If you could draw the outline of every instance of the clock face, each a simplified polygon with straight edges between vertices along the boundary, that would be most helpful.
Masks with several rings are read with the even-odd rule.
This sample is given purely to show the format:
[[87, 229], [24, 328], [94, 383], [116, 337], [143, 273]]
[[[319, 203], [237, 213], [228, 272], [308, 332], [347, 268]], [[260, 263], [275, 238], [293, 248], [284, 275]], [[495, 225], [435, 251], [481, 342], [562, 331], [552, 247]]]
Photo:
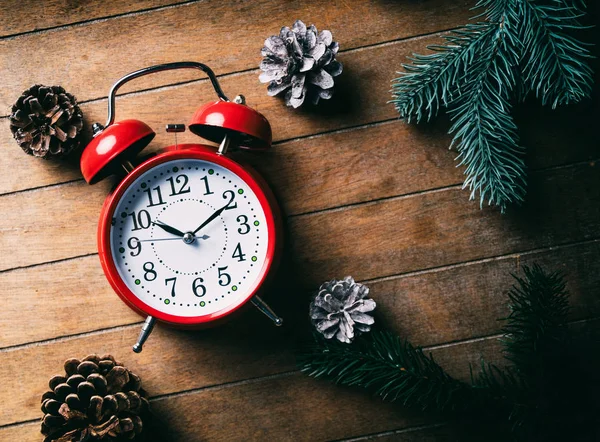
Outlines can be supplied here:
[[131, 183], [120, 196], [113, 213], [109, 236], [110, 252], [119, 276], [131, 293], [143, 303], [161, 312], [180, 317], [196, 317], [210, 315], [244, 302], [262, 280], [269, 247], [269, 230], [266, 216], [258, 196], [247, 182], [227, 168], [206, 160], [185, 158], [163, 162], [147, 170]]

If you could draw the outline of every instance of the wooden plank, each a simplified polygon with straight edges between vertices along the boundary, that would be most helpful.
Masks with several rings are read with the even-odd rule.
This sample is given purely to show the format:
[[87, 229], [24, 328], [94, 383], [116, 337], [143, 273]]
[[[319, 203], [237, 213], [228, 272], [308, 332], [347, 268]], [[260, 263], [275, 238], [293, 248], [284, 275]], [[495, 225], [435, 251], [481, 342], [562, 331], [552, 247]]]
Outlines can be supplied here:
[[[209, 331], [189, 333], [158, 328], [152, 342], [139, 356], [131, 352], [130, 345], [138, 331], [134, 327], [125, 330], [0, 353], [0, 379], [4, 385], [0, 397], [4, 404], [0, 425], [32, 419], [40, 416], [39, 399], [45, 390], [47, 381], [53, 374], [61, 372], [63, 360], [88, 352], [112, 352], [142, 378], [143, 384], [151, 396], [162, 395], [272, 374], [294, 369], [293, 349], [295, 340], [283, 340], [257, 321], [242, 329], [231, 327], [226, 338], [222, 332]], [[314, 428], [312, 435], [319, 438], [340, 438], [363, 432], [373, 432], [397, 428], [407, 420], [393, 405], [375, 406], [377, 401], [366, 395], [294, 374], [286, 376], [208, 389], [184, 395], [153, 401], [153, 408], [166, 420], [173, 424], [171, 430], [174, 438], [183, 437], [182, 432], [195, 431], [186, 419], [204, 415], [206, 421], [197, 428], [208, 439], [215, 438], [220, 425], [224, 426], [223, 440], [239, 439], [246, 428], [251, 434], [262, 429], [287, 435], [286, 428], [296, 431], [298, 425]], [[488, 338], [483, 341], [452, 345], [431, 351], [436, 359], [454, 376], [464, 379], [469, 377], [469, 363], [478, 364], [481, 354], [494, 362], [499, 356], [497, 340]], [[360, 419], [358, 425], [349, 417], [372, 408], [373, 414]], [[334, 424], [328, 413], [341, 412], [339, 422]], [[9, 382], [17, 371], [20, 375], [19, 382]], [[316, 405], [338, 402], [338, 407]], [[24, 366], [33, 366], [35, 370], [18, 370]], [[375, 422], [375, 428], [366, 428], [370, 420]], [[298, 408], [292, 404], [304, 404], [312, 406]], [[232, 415], [238, 416], [244, 422], [230, 419]], [[302, 408], [307, 414], [300, 418], [298, 414]], [[334, 430], [326, 430], [327, 425], [334, 425]], [[386, 418], [376, 419], [380, 412]], [[267, 414], [272, 416], [268, 421], [264, 420]], [[0, 428], [0, 441], [4, 436]], [[330, 431], [340, 433], [336, 437]]]
[[[359, 279], [366, 279], [514, 252], [561, 243], [591, 239], [597, 235], [600, 184], [600, 176], [593, 165], [584, 164], [532, 175], [529, 203], [522, 209], [503, 216], [496, 211], [479, 209], [477, 205], [467, 200], [465, 192], [455, 188], [413, 196], [291, 218], [289, 222], [290, 242], [299, 272], [311, 275], [303, 284], [312, 286], [334, 275], [352, 273]], [[78, 182], [60, 186], [35, 190], [27, 194], [27, 204], [23, 207], [21, 193], [2, 196], [0, 202], [6, 214], [0, 221], [0, 249], [12, 252], [0, 256], [0, 270], [42, 263], [96, 252], [96, 223], [101, 204], [108, 187], [107, 182], [93, 187]], [[356, 271], [356, 264], [360, 262], [360, 270]]]
[[[454, 167], [455, 153], [446, 151], [451, 141], [446, 134], [448, 122], [442, 118], [433, 125], [414, 126], [401, 123], [312, 138], [277, 145], [270, 152], [237, 156], [257, 167], [281, 192], [294, 191], [284, 209], [292, 213], [332, 206], [325, 198], [311, 199], [320, 205], [303, 204], [307, 190], [319, 188], [343, 204], [400, 194], [415, 188], [412, 179], [418, 178], [420, 189], [445, 185], [462, 181], [463, 177]], [[224, 78], [222, 83], [225, 90], [234, 94], [242, 92], [246, 95], [249, 104], [264, 113], [272, 124], [274, 140], [278, 141], [395, 118], [397, 114], [392, 106], [386, 103], [389, 98], [389, 84], [399, 60], [439, 40], [431, 37], [371, 48], [342, 55], [347, 71], [340, 79], [337, 98], [313, 112], [290, 110], [279, 100], [266, 96], [263, 86], [257, 83], [255, 72]], [[554, 112], [532, 105], [525, 108], [534, 117], [521, 124], [524, 144], [528, 146], [528, 163], [533, 169], [600, 157], [593, 118], [597, 113], [598, 101], [591, 101]], [[133, 118], [142, 119], [157, 131], [157, 136], [148, 151], [174, 143], [173, 135], [163, 132], [166, 122], [187, 123], [198, 105], [212, 96], [209, 84], [201, 82], [127, 96], [118, 100], [117, 119]], [[68, 161], [44, 161], [24, 155], [12, 138], [8, 126], [8, 119], [0, 120], [0, 145], [7, 145], [1, 163], [12, 173], [0, 175], [0, 194], [80, 179], [78, 156]], [[89, 128], [94, 121], [104, 122], [106, 117], [106, 101], [99, 101], [83, 105]], [[362, 185], [359, 193], [349, 193], [356, 187], [340, 185], [335, 176], [350, 178], [356, 184], [367, 180], [372, 185]], [[202, 140], [189, 132], [178, 135], [179, 142], [198, 142]], [[374, 59], [380, 60], [375, 66], [370, 61]], [[370, 91], [367, 95], [357, 91]], [[198, 101], [188, 97], [201, 97]]]
[[560, 271], [564, 273], [570, 295], [571, 319], [576, 320], [600, 313], [600, 301], [596, 295], [600, 287], [600, 240], [583, 245], [575, 245], [556, 250], [509, 257], [419, 274], [387, 279], [369, 284], [371, 294], [377, 302], [378, 319], [389, 329], [423, 346], [444, 342], [451, 342], [498, 333], [504, 324], [497, 319], [507, 317], [507, 292], [515, 282], [511, 274], [522, 276], [521, 266], [538, 264], [549, 271]]
[[[48, 378], [62, 371], [62, 364], [68, 357], [82, 357], [91, 353], [111, 353], [143, 378], [145, 385], [153, 395], [157, 395], [278, 373], [294, 368], [294, 359], [290, 351], [294, 338], [289, 335], [294, 331], [289, 328], [277, 329], [257, 311], [252, 310], [241, 319], [216, 329], [192, 332], [172, 330], [161, 326], [156, 327], [150, 341], [139, 356], [131, 351], [131, 346], [136, 340], [140, 327], [136, 325], [103, 332], [15, 349], [11, 349], [0, 352], [0, 380], [6, 382], [19, 372], [19, 380], [3, 387], [0, 392], [0, 400], [13, 403], [9, 406], [4, 405], [0, 418], [0, 425], [35, 418], [39, 415], [39, 397], [47, 388]], [[71, 310], [72, 314], [83, 318], [84, 314]], [[111, 311], [101, 307], [106, 315]], [[23, 367], [36, 367], [24, 371]]]
[[133, 12], [155, 7], [177, 3], [177, 0], [138, 0], [134, 2], [107, 2], [99, 0], [86, 1], [85, 3], [75, 2], [67, 2], [59, 0], [46, 0], [42, 2], [35, 0], [3, 0], [2, 11], [0, 15], [0, 37], [49, 28], [116, 15]]
[[496, 211], [480, 210], [476, 204], [468, 201], [464, 192], [455, 188], [439, 191], [292, 218], [289, 222], [291, 249], [295, 258], [295, 273], [304, 277], [300, 284], [313, 286], [329, 278], [353, 274], [356, 279], [367, 279], [396, 274], [542, 247], [596, 238], [600, 216], [600, 177], [594, 165], [585, 165], [532, 174], [528, 203], [520, 210], [514, 210], [505, 216]]
[[[137, 15], [129, 15], [46, 32], [25, 35], [0, 41], [0, 65], [4, 67], [5, 86], [0, 93], [0, 108], [6, 109], [16, 98], [15, 94], [35, 83], [59, 84], [82, 100], [106, 96], [111, 84], [124, 74], [149, 65], [182, 60], [196, 60], [208, 64], [219, 75], [258, 67], [261, 47], [268, 36], [278, 33], [283, 25], [291, 26], [296, 17], [315, 24], [320, 29], [330, 29], [343, 50], [444, 30], [464, 24], [473, 13], [468, 9], [474, 2], [462, 0], [455, 2], [436, 0], [425, 2], [413, 2], [346, 0], [341, 4], [337, 2], [296, 2], [264, 0], [247, 3], [214, 0], [191, 3]], [[132, 86], [126, 86], [123, 91], [137, 90], [199, 78], [198, 73], [172, 72], [137, 80]], [[63, 57], [56, 57], [53, 51], [39, 50], [46, 47], [51, 48], [58, 40], [64, 46], [82, 48], [70, 55], [69, 63], [65, 63]], [[136, 54], [132, 58], [123, 54]]]
[[[96, 330], [139, 322], [142, 318], [128, 308], [121, 308], [120, 302], [108, 284], [100, 266], [98, 255], [78, 259], [60, 262], [0, 274], [0, 284], [3, 298], [7, 308], [0, 313], [0, 347], [4, 347]], [[23, 311], [38, 319], [33, 327], [29, 321], [23, 321]]]
[[[479, 263], [387, 279], [369, 284], [372, 295], [378, 302], [379, 317], [389, 328], [421, 345], [430, 345], [497, 333], [501, 325], [496, 319], [505, 316], [505, 293], [514, 282], [509, 273], [517, 272], [522, 264], [539, 263], [548, 269], [564, 271], [571, 294], [572, 319], [581, 319], [598, 311], [600, 302], [593, 296], [600, 284], [600, 242], [594, 242], [519, 256], [512, 256]], [[17, 270], [0, 274], [0, 285], [3, 289], [4, 308], [0, 312], [0, 348], [54, 338], [58, 329], [63, 336], [140, 322], [140, 317], [125, 306], [109, 287], [96, 256], [82, 258]], [[307, 301], [302, 295], [297, 301], [291, 298], [274, 300], [281, 315], [293, 324], [303, 320]], [[41, 320], [33, 327], [22, 321], [22, 311]], [[73, 315], [72, 311], [86, 312], [81, 315]]]

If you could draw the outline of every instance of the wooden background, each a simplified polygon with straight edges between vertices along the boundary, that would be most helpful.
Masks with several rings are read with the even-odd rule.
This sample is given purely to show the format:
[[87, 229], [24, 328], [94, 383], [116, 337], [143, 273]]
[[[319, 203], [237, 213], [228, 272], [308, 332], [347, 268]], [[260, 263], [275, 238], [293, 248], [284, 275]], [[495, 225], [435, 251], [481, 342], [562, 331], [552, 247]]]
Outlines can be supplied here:
[[[0, 110], [1, 171], [0, 176], [0, 441], [39, 441], [39, 399], [50, 376], [61, 371], [65, 358], [110, 352], [141, 376], [155, 410], [164, 419], [174, 441], [221, 440], [340, 440], [421, 441], [447, 440], [451, 431], [441, 420], [411, 412], [351, 390], [306, 378], [295, 367], [294, 348], [306, 328], [307, 294], [325, 280], [350, 275], [369, 284], [382, 320], [403, 336], [428, 349], [453, 375], [467, 380], [470, 363], [477, 365], [481, 356], [500, 362], [498, 336], [512, 273], [522, 264], [536, 263], [566, 272], [572, 297], [572, 321], [588, 327], [597, 323], [600, 274], [600, 175], [598, 171], [598, 99], [553, 112], [533, 102], [515, 111], [530, 165], [528, 203], [502, 216], [494, 209], [478, 207], [461, 188], [463, 172], [455, 167], [444, 117], [432, 125], [408, 126], [398, 121], [389, 100], [390, 82], [406, 56], [438, 41], [440, 33], [467, 22], [473, 2], [462, 0], [347, 0], [315, 2], [162, 0], [122, 1], [3, 0], [0, 18]], [[268, 298], [287, 323], [277, 330], [254, 309], [225, 327], [203, 332], [182, 332], [158, 326], [141, 355], [130, 352], [142, 319], [121, 303], [104, 278], [96, 252], [95, 233], [100, 207], [112, 183], [89, 186], [81, 179], [77, 158], [65, 163], [38, 160], [24, 155], [10, 136], [8, 109], [23, 90], [35, 83], [60, 84], [79, 98], [88, 124], [105, 121], [108, 89], [118, 77], [146, 65], [181, 60], [203, 61], [215, 70], [227, 95], [245, 94], [249, 105], [264, 113], [272, 124], [275, 141], [272, 151], [239, 158], [256, 166], [272, 186], [285, 212], [288, 243], [283, 270]], [[268, 95], [258, 80], [259, 52], [265, 38], [299, 18], [333, 32], [341, 47], [339, 58], [345, 65], [334, 100], [316, 109], [293, 110]], [[187, 123], [196, 107], [214, 96], [207, 80], [185, 71], [159, 74], [129, 83], [117, 104], [117, 119], [134, 117], [147, 122], [158, 132], [153, 150], [173, 141], [164, 131], [165, 123]], [[195, 141], [187, 132], [180, 140]]]

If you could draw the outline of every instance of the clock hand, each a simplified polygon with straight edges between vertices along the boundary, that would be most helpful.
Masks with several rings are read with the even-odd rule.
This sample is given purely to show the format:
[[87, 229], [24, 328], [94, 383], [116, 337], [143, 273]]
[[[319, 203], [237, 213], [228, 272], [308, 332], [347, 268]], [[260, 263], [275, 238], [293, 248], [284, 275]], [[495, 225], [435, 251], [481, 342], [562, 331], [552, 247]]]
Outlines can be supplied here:
[[203, 222], [197, 229], [192, 232], [194, 235], [201, 229], [212, 221], [216, 218], [225, 210], [228, 205], [229, 204], [227, 204], [213, 213], [210, 217]]
[[157, 222], [152, 222], [152, 224], [164, 230], [169, 233], [182, 237], [186, 234], [185, 233], [173, 227], [163, 223], [159, 221], [155, 221]]
[[[181, 238], [159, 238], [155, 239], [147, 239], [137, 240], [137, 242], [146, 242], [163, 241], [167, 241], [180, 240], [181, 242]], [[206, 235], [202, 235], [195, 238], [205, 240], [210, 238], [210, 236]]]

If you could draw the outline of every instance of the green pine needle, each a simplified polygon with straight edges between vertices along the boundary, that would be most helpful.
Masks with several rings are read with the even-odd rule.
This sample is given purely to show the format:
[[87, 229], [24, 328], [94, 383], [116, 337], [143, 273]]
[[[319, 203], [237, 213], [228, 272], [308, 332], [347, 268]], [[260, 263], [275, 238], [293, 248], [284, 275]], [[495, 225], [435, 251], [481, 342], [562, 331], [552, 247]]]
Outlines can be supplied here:
[[545, 104], [556, 106], [578, 102], [590, 96], [593, 82], [593, 73], [587, 62], [590, 55], [584, 44], [567, 33], [584, 29], [579, 20], [583, 14], [581, 2], [574, 0], [480, 0], [476, 6], [484, 11], [477, 18], [486, 22], [469, 24], [445, 36], [446, 44], [428, 47], [435, 52], [427, 55], [412, 54], [411, 61], [393, 82], [392, 100], [401, 118], [408, 122], [428, 121], [435, 117], [441, 108], [447, 108], [454, 123], [450, 131], [454, 136], [452, 143], [458, 150], [459, 166], [466, 166], [464, 187], [471, 190], [471, 200], [479, 196], [481, 206], [485, 202], [501, 207], [502, 212], [509, 204], [522, 203], [525, 194], [526, 178], [523, 149], [520, 145], [516, 126], [510, 114], [513, 102], [532, 92]]
[[336, 341], [328, 341], [319, 336], [315, 335], [314, 343], [299, 357], [301, 370], [314, 378], [326, 377], [342, 385], [363, 387], [387, 400], [401, 402], [403, 405], [422, 409], [455, 410], [465, 407], [470, 391], [469, 385], [453, 379], [433, 360], [432, 356], [426, 356], [423, 351], [387, 332], [375, 330], [358, 338], [352, 345], [343, 344]]
[[553, 109], [560, 105], [565, 105], [578, 102], [591, 95], [593, 80], [593, 72], [587, 62], [590, 57], [590, 53], [583, 43], [563, 31], [583, 28], [578, 19], [583, 16], [580, 9], [563, 1], [557, 1], [555, 5], [543, 5], [536, 2], [525, 1], [524, 6], [525, 10], [522, 19], [521, 36], [525, 49], [522, 64], [523, 68], [522, 72], [523, 80], [528, 91], [535, 93], [536, 97], [540, 99], [544, 105], [551, 104]]
[[509, 306], [511, 313], [506, 319], [506, 324], [502, 331], [506, 336], [503, 340], [508, 358], [514, 365], [520, 374], [527, 377], [532, 376], [536, 378], [539, 374], [538, 359], [531, 355], [544, 354], [563, 342], [567, 331], [565, 325], [569, 311], [568, 296], [565, 287], [565, 281], [560, 273], [548, 273], [536, 265], [532, 267], [522, 267], [526, 278], [516, 278], [518, 285], [513, 286], [509, 294]]

